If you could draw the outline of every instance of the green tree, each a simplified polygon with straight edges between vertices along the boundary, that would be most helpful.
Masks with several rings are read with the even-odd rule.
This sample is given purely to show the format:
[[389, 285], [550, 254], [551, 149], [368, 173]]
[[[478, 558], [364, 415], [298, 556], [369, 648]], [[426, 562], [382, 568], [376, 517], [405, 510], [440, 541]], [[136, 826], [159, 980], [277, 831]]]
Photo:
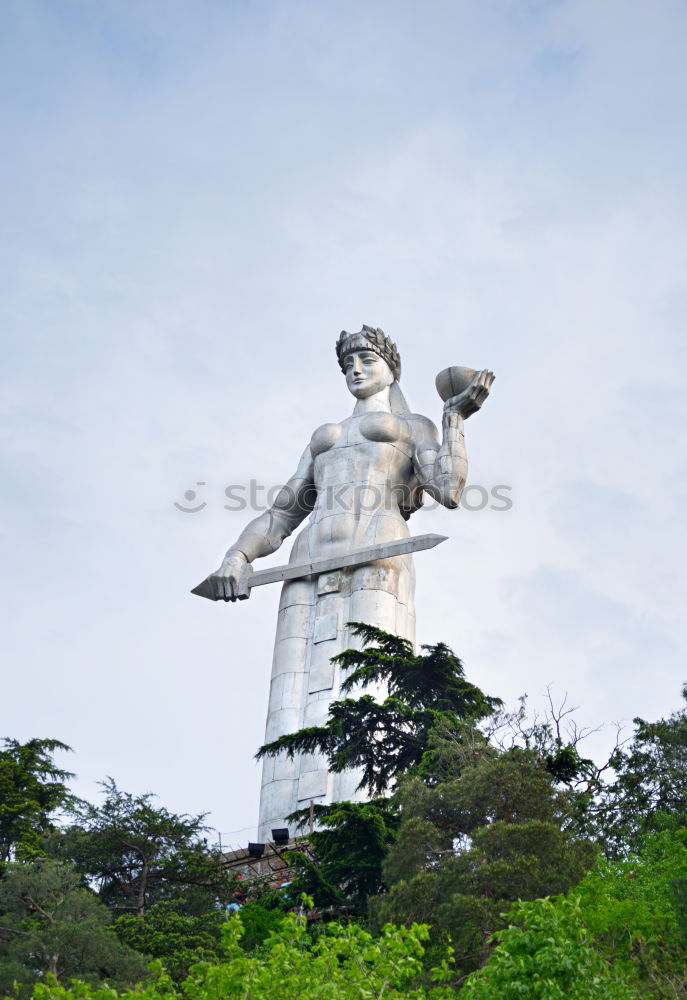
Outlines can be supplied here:
[[210, 912], [231, 899], [234, 881], [224, 870], [220, 851], [209, 849], [202, 835], [206, 830], [202, 816], [177, 815], [152, 804], [152, 794], [135, 796], [119, 790], [112, 778], [103, 783], [105, 800], [98, 806], [83, 802], [75, 812], [76, 823], [63, 832], [60, 853], [74, 862], [79, 871], [91, 881], [97, 883], [100, 898], [117, 915], [127, 912], [142, 917], [151, 905], [174, 899], [176, 911], [192, 916]]
[[618, 861], [599, 857], [595, 866], [568, 895], [517, 903], [506, 916], [509, 926], [493, 936], [498, 943], [484, 968], [468, 978], [463, 988], [467, 996], [476, 998], [557, 997], [578, 1000], [635, 997], [665, 1000], [687, 997], [687, 926], [684, 909], [684, 888], [687, 883], [687, 828], [672, 828], [641, 837], [638, 852]]
[[489, 955], [491, 934], [502, 926], [502, 914], [515, 899], [530, 899], [564, 891], [577, 883], [592, 865], [596, 851], [590, 843], [578, 839], [566, 828], [567, 802], [554, 788], [553, 780], [535, 753], [517, 747], [503, 753], [479, 741], [456, 741], [453, 750], [454, 764], [450, 766], [451, 750], [443, 737], [434, 759], [439, 774], [435, 781], [413, 775], [402, 782], [397, 794], [402, 816], [398, 837], [382, 867], [388, 892], [370, 900], [370, 914], [374, 923], [417, 921], [431, 923], [434, 944], [453, 939], [459, 971], [464, 974], [482, 965]]
[[[241, 946], [242, 924], [240, 915], [229, 920], [225, 933], [225, 957], [218, 963], [201, 963], [193, 967], [188, 978], [178, 987], [163, 973], [159, 973], [157, 981], [143, 990], [121, 994], [122, 1000], [207, 1000], [214, 998], [228, 1000], [325, 1000], [453, 1000], [455, 994], [444, 983], [449, 973], [446, 960], [434, 970], [435, 987], [426, 988], [416, 983], [423, 966], [424, 943], [427, 939], [427, 928], [418, 926], [407, 928], [386, 927], [377, 939], [355, 924], [330, 923], [315, 937], [309, 934], [306, 917], [290, 914], [285, 917], [281, 928], [269, 938], [262, 949], [248, 954]], [[50, 983], [36, 987], [34, 1000], [117, 1000], [117, 992], [75, 984], [71, 989]]]
[[249, 886], [250, 897], [240, 906], [240, 913], [242, 930], [241, 939], [241, 948], [250, 952], [260, 948], [272, 934], [278, 932], [282, 926], [285, 915], [293, 909], [293, 897], [282, 890], [275, 890], [262, 883], [261, 887]]
[[593, 938], [583, 921], [578, 900], [553, 901], [546, 898], [515, 904], [508, 914], [509, 925], [494, 935], [497, 946], [485, 966], [468, 977], [460, 993], [470, 1000], [582, 1000], [639, 1000], [640, 995], [628, 974], [612, 966], [595, 948]]
[[[601, 829], [609, 852], [618, 858], [628, 851], [636, 850], [644, 834], [656, 828], [661, 816], [670, 815], [676, 824], [687, 825], [687, 705], [679, 711], [664, 719], [650, 723], [640, 718], [634, 718], [635, 732], [629, 746], [617, 748], [611, 762], [617, 778], [604, 790]], [[687, 686], [682, 695], [687, 701]]]
[[331, 703], [327, 724], [285, 735], [259, 749], [256, 757], [320, 753], [327, 757], [329, 769], [335, 773], [359, 767], [362, 771], [360, 786], [376, 797], [394, 789], [398, 777], [421, 763], [429, 748], [430, 733], [439, 725], [455, 729], [468, 720], [473, 725], [491, 714], [502, 704], [500, 700], [486, 695], [477, 687], [466, 680], [461, 660], [444, 643], [422, 646], [423, 653], [416, 654], [407, 640], [362, 623], [348, 623], [363, 642], [363, 649], [348, 649], [333, 659], [348, 673], [340, 688], [343, 693], [369, 685], [385, 687], [389, 695], [380, 703], [370, 694]]
[[42, 858], [31, 862], [8, 862], [0, 887], [0, 988], [10, 992], [14, 981], [23, 984], [32, 983], [49, 973], [62, 982], [74, 977], [97, 982], [105, 978], [120, 983], [134, 983], [146, 975], [146, 961], [123, 943], [108, 925], [110, 914], [91, 890], [84, 887], [81, 879], [72, 867], [48, 858]]
[[687, 998], [687, 840], [687, 828], [675, 826], [669, 815], [664, 815], [665, 829], [644, 835], [639, 839], [637, 851], [624, 858], [615, 860], [600, 858], [594, 868], [572, 892], [579, 901], [581, 914], [600, 951], [608, 960], [633, 972], [643, 995], [661, 1000], [673, 1000], [677, 997]]
[[76, 802], [65, 783], [75, 775], [56, 766], [52, 756], [57, 750], [70, 751], [69, 746], [54, 739], [33, 739], [23, 744], [13, 739], [4, 739], [4, 748], [0, 750], [0, 866], [16, 857], [34, 857], [44, 854], [44, 837], [54, 829], [54, 815]]
[[365, 915], [368, 898], [380, 892], [383, 887], [382, 864], [390, 846], [394, 840], [399, 821], [398, 809], [385, 798], [363, 803], [341, 802], [326, 806], [315, 806], [315, 816], [321, 828], [313, 832], [308, 838], [308, 851], [289, 851], [287, 857], [295, 869], [290, 894], [297, 899], [302, 892], [312, 897], [318, 907], [344, 908], [351, 913], [360, 916]]
[[222, 940], [222, 929], [228, 917], [227, 913], [216, 909], [196, 916], [180, 913], [174, 901], [157, 902], [147, 910], [144, 916], [125, 914], [116, 919], [114, 927], [120, 939], [136, 951], [162, 960], [171, 977], [177, 981], [186, 977], [191, 966], [201, 961], [217, 961], [223, 953]]
[[542, 768], [549, 772], [557, 790], [563, 793], [568, 802], [570, 814], [568, 821], [581, 834], [597, 840], [600, 833], [599, 817], [603, 810], [603, 796], [621, 733], [616, 733], [616, 744], [609, 758], [599, 763], [581, 753], [582, 744], [596, 730], [579, 725], [575, 716], [577, 709], [567, 704], [567, 695], [557, 705], [554, 701], [549, 688], [544, 711], [529, 712], [525, 695], [521, 696], [516, 710], [497, 712], [482, 729], [492, 746], [505, 751], [517, 747], [530, 751]]

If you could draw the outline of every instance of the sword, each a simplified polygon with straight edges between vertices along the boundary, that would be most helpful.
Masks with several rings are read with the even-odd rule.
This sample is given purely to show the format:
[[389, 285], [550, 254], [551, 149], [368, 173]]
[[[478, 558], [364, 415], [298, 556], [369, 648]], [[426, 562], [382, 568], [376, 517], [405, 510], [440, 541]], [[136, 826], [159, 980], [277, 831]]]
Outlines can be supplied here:
[[[288, 564], [253, 572], [249, 579], [250, 588], [276, 582], [300, 579], [367, 564], [377, 560], [401, 555], [435, 547], [448, 537], [436, 534], [423, 534], [393, 541], [380, 543], [344, 554], [297, 565]], [[215, 595], [210, 581], [207, 577], [199, 585], [192, 589], [190, 593], [213, 600], [220, 600]]]

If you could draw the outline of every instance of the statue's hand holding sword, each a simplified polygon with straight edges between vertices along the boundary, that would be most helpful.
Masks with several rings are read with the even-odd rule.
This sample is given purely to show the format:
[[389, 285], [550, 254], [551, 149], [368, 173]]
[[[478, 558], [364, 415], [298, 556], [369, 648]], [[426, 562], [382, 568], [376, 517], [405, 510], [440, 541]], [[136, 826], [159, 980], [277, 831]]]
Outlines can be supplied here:
[[218, 571], [207, 578], [190, 592], [212, 600], [233, 601], [237, 599], [245, 599], [249, 596], [251, 587], [277, 582], [305, 578], [368, 564], [377, 560], [401, 555], [433, 547], [446, 540], [446, 536], [435, 534], [425, 534], [374, 545], [345, 554], [317, 560], [304, 564], [288, 564], [254, 572], [242, 553], [230, 550]]

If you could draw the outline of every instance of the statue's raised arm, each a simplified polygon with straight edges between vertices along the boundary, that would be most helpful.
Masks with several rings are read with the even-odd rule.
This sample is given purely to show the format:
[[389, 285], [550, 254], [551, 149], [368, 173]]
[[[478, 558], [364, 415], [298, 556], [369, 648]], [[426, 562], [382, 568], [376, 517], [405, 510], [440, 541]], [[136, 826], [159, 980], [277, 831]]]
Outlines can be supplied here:
[[315, 496], [312, 453], [309, 445], [303, 453], [295, 473], [280, 491], [271, 507], [247, 525], [225, 555], [220, 567], [208, 578], [217, 599], [229, 601], [248, 599], [250, 592], [250, 564], [257, 558], [268, 555], [277, 550], [288, 536], [297, 528], [313, 509]]
[[464, 436], [464, 420], [477, 411], [486, 399], [494, 379], [493, 373], [485, 369], [479, 372], [457, 366], [441, 372], [437, 377], [436, 384], [440, 395], [445, 400], [442, 421], [442, 440], [440, 444], [434, 423], [424, 417], [413, 415], [412, 420], [416, 443], [414, 462], [415, 473], [421, 487], [434, 499], [451, 510], [458, 506], [467, 477], [468, 464]]

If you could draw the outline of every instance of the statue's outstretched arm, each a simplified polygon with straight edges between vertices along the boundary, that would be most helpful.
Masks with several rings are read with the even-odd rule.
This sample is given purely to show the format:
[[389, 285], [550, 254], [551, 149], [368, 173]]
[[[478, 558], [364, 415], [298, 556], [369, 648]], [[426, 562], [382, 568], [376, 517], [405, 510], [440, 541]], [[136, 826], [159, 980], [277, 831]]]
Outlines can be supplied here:
[[479, 372], [465, 391], [446, 400], [442, 418], [442, 439], [439, 443], [437, 430], [431, 421], [423, 417], [414, 417], [414, 431], [416, 443], [414, 458], [414, 470], [419, 483], [431, 497], [451, 510], [458, 506], [466, 480], [468, 464], [464, 438], [464, 420], [479, 409], [487, 397], [494, 377], [490, 371]]
[[270, 554], [279, 548], [283, 541], [297, 528], [313, 509], [316, 494], [313, 476], [313, 460], [309, 445], [301, 458], [295, 473], [280, 491], [271, 507], [248, 524], [228, 550], [219, 569], [209, 577], [217, 597], [227, 600], [244, 599], [250, 595], [250, 564], [254, 559]]

